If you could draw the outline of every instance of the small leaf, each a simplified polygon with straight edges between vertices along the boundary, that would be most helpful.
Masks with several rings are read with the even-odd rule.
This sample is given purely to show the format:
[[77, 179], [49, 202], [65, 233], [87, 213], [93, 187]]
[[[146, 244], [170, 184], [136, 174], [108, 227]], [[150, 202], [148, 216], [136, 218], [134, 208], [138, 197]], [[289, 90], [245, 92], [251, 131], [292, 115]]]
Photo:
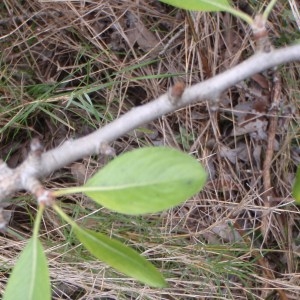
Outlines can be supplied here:
[[297, 169], [296, 176], [293, 186], [292, 193], [292, 195], [296, 202], [296, 204], [300, 204], [300, 164]]
[[201, 11], [211, 11], [209, 12], [216, 11], [226, 11], [232, 9], [232, 8], [227, 0], [183, 0], [185, 1], [179, 0], [160, 0], [160, 1], [173, 6], [176, 7], [188, 10]]
[[206, 181], [206, 173], [202, 166], [192, 157], [180, 151], [174, 149], [161, 147], [149, 147], [135, 150], [122, 155], [111, 162], [90, 179], [82, 189], [82, 192], [89, 196], [96, 202], [109, 209], [122, 213], [135, 215], [149, 213], [153, 213], [167, 209], [172, 207], [178, 205], [196, 193], [202, 188]]
[[155, 267], [143, 257], [138, 254], [137, 252], [118, 241], [110, 238], [102, 234], [90, 230], [86, 230], [74, 225], [73, 229], [77, 237], [80, 241], [89, 251], [92, 254], [97, 258], [123, 273], [153, 287], [163, 287], [167, 285], [163, 277]]
[[9, 279], [4, 295], [3, 300], [51, 300], [51, 288], [47, 260], [42, 246], [38, 238], [32, 237], [20, 255]]

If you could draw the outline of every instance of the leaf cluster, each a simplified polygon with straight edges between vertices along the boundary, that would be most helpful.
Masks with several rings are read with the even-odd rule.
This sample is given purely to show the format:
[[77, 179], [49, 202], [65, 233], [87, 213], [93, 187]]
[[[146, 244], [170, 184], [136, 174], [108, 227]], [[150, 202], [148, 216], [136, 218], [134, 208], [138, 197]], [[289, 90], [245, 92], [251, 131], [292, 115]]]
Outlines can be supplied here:
[[[203, 167], [192, 157], [174, 149], [159, 147], [148, 147], [135, 150], [121, 155], [112, 161], [99, 171], [81, 187], [58, 190], [54, 192], [56, 197], [74, 193], [83, 193], [99, 204], [106, 208], [120, 213], [132, 215], [141, 215], [149, 213], [155, 213], [178, 205], [199, 191], [204, 185], [206, 181], [206, 173]], [[70, 224], [77, 238], [82, 244], [93, 256], [126, 275], [136, 279], [143, 283], [153, 287], [166, 287], [166, 281], [160, 272], [148, 261], [136, 251], [124, 245], [117, 240], [106, 236], [98, 232], [83, 228], [71, 219], [57, 204], [53, 204], [53, 208], [66, 222]], [[33, 236], [21, 253], [10, 277], [3, 299], [7, 300], [11, 299], [18, 300], [51, 299], [50, 279], [46, 256], [38, 236], [41, 219], [44, 208], [41, 205], [36, 218]]]

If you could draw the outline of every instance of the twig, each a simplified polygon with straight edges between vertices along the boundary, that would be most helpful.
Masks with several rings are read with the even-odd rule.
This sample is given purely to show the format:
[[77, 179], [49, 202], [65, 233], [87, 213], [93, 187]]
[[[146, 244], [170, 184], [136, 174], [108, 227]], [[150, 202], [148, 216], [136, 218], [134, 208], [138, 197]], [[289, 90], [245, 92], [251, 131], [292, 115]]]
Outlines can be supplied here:
[[0, 202], [4, 200], [17, 191], [24, 190], [31, 191], [30, 187], [26, 185], [24, 178], [29, 177], [39, 179], [49, 175], [54, 171], [63, 167], [77, 160], [90, 155], [99, 153], [101, 149], [101, 145], [109, 143], [122, 136], [129, 131], [169, 113], [173, 112], [180, 108], [199, 102], [206, 101], [215, 101], [221, 94], [225, 90], [245, 79], [255, 74], [281, 64], [293, 61], [300, 60], [300, 45], [295, 45], [266, 53], [258, 53], [236, 66], [212, 78], [185, 89], [180, 99], [178, 99], [174, 105], [170, 99], [167, 92], [155, 100], [142, 106], [134, 108], [122, 116], [106, 126], [86, 136], [76, 140], [70, 140], [58, 147], [49, 151], [42, 153], [38, 164], [30, 164], [30, 157], [24, 161], [21, 165], [14, 169], [10, 169], [3, 161], [0, 165]]
[[[267, 213], [264, 213], [261, 220], [261, 231], [266, 241], [268, 237], [269, 225], [271, 216], [268, 209], [270, 206], [270, 200], [273, 195], [271, 180], [271, 165], [273, 158], [275, 137], [277, 129], [278, 114], [278, 110], [280, 102], [281, 92], [281, 80], [276, 66], [271, 70], [272, 78], [271, 103], [270, 113], [271, 111], [271, 116], [269, 120], [267, 147], [264, 160], [262, 173], [264, 194], [263, 195], [264, 207]], [[263, 16], [259, 15], [255, 16], [255, 21], [252, 26], [254, 38], [256, 40], [257, 50], [262, 51], [266, 53], [270, 53], [274, 51], [273, 46], [269, 39], [268, 32], [266, 26], [266, 18], [270, 11], [270, 8], [274, 5], [276, 1], [271, 1]], [[273, 271], [269, 268], [264, 268], [264, 275], [269, 279], [275, 279]], [[279, 288], [278, 287], [276, 290], [281, 300], [287, 300], [286, 292]], [[263, 266], [268, 263], [263, 257], [257, 261]]]
[[[250, 255], [255, 258], [257, 262], [262, 268], [264, 277], [270, 280], [274, 280], [275, 278], [274, 272], [270, 267], [268, 262], [266, 258], [262, 256], [261, 252], [257, 250], [253, 250]], [[245, 231], [245, 230], [240, 227], [236, 221], [233, 225], [234, 227], [241, 236], [245, 244], [246, 244], [251, 250], [253, 241]], [[272, 283], [271, 285], [277, 293], [278, 293], [281, 300], [288, 300], [288, 299], [284, 291], [280, 288], [274, 284]]]
[[274, 149], [275, 137], [277, 130], [278, 112], [279, 104], [281, 97], [281, 82], [278, 70], [275, 70], [273, 74], [273, 83], [271, 97], [272, 102], [271, 105], [269, 122], [268, 137], [266, 153], [265, 154], [265, 158], [263, 166], [263, 171], [262, 173], [264, 189], [265, 193], [263, 194], [267, 197], [273, 196], [272, 189], [270, 170], [273, 157]]
[[0, 25], [6, 25], [11, 23], [22, 22], [23, 25], [25, 20], [25, 22], [27, 22], [33, 19], [48, 16], [57, 17], [55, 18], [62, 16], [62, 13], [58, 11], [52, 11], [46, 10], [48, 11], [40, 11], [34, 14], [25, 14], [18, 16], [6, 18], [1, 19], [0, 21]]
[[295, 0], [289, 0], [289, 3], [292, 10], [293, 15], [297, 24], [299, 31], [300, 29], [300, 15], [299, 10], [298, 8]]

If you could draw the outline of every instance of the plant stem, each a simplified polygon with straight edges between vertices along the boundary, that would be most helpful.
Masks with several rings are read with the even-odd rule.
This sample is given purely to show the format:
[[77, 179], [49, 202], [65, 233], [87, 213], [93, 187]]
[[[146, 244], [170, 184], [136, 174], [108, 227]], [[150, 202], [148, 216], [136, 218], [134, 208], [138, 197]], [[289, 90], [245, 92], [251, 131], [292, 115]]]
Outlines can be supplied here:
[[78, 227], [78, 226], [70, 217], [66, 215], [60, 207], [56, 204], [55, 204], [52, 206], [53, 208], [62, 218], [63, 219], [73, 227], [79, 228]]
[[250, 25], [252, 25], [254, 21], [249, 15], [243, 12], [232, 7], [228, 7], [228, 9], [226, 6], [226, 12], [230, 13], [235, 16], [243, 20]]
[[39, 205], [36, 217], [34, 224], [33, 234], [33, 238], [37, 238], [38, 236], [41, 222], [43, 213], [45, 208], [44, 205]]
[[263, 18], [266, 20], [267, 20], [270, 13], [277, 1], [278, 0], [271, 0], [271, 1], [267, 7], [266, 8], [263, 14]]
[[74, 187], [61, 189], [54, 191], [53, 190], [53, 194], [55, 197], [59, 197], [65, 195], [77, 193], [81, 193], [83, 189], [83, 187], [81, 186], [79, 187]]

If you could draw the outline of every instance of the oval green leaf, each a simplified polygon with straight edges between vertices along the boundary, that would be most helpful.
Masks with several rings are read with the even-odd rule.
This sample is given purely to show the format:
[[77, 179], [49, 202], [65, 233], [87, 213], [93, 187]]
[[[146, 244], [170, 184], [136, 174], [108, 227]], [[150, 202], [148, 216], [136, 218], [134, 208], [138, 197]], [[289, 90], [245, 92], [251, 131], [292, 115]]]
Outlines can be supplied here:
[[110, 238], [104, 235], [90, 230], [84, 229], [77, 226], [73, 226], [74, 232], [78, 239], [87, 249], [93, 255], [100, 260], [106, 263], [117, 270], [150, 286], [155, 287], [165, 287], [166, 283], [163, 277], [155, 267], [143, 257], [138, 254], [137, 252], [118, 241]]
[[4, 295], [3, 300], [51, 300], [51, 289], [50, 280], [46, 256], [45, 256], [43, 248], [38, 238], [32, 237], [20, 255], [9, 279]]
[[300, 204], [300, 164], [297, 169], [295, 180], [293, 185], [292, 194], [292, 195], [295, 200], [296, 204]]
[[171, 148], [157, 147], [149, 147], [135, 150], [122, 155], [112, 161], [97, 173], [83, 186], [81, 191], [98, 203], [111, 210], [121, 213], [135, 215], [158, 212], [178, 205], [198, 192], [204, 186], [207, 176], [203, 167], [192, 157], [180, 151]]
[[210, 12], [217, 11], [227, 11], [232, 9], [232, 8], [227, 0], [183, 0], [185, 1], [179, 0], [160, 0], [160, 1], [173, 6], [184, 9], [188, 10], [201, 11], [206, 11]]

